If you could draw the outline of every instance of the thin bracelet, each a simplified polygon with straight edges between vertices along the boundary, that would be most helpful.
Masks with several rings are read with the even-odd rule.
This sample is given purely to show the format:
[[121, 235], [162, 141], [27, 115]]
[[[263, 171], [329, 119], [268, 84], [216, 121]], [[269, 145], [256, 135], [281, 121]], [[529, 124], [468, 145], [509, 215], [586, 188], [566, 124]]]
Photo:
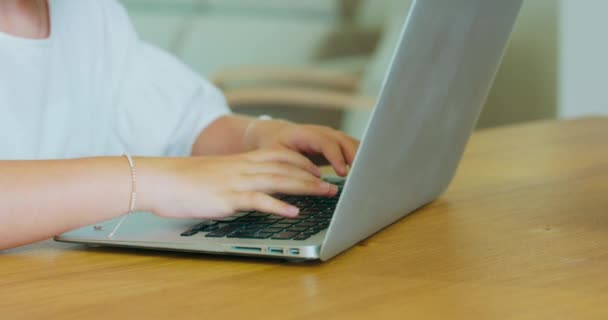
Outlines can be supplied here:
[[113, 230], [106, 238], [112, 238], [118, 230], [128, 215], [132, 213], [135, 209], [136, 205], [137, 194], [136, 183], [136, 171], [134, 162], [131, 155], [125, 153], [124, 157], [126, 157], [128, 161], [130, 167], [131, 173], [131, 193], [129, 205], [129, 211], [120, 219], [118, 223]]
[[244, 131], [243, 136], [243, 140], [246, 146], [248, 146], [250, 138], [249, 139], [250, 132], [257, 122], [262, 121], [272, 120], [273, 119], [271, 116], [267, 115], [262, 115], [260, 116], [249, 123]]

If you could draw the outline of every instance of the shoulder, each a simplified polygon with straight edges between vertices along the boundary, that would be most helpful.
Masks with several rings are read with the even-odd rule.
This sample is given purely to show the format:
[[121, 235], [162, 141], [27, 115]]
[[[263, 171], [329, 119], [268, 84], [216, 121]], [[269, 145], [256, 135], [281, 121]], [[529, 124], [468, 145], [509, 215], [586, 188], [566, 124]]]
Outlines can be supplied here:
[[[52, 17], [58, 21], [52, 21], [54, 26], [58, 28], [60, 33], [66, 33], [72, 36], [79, 36], [84, 40], [93, 40], [95, 41], [106, 40], [120, 41], [129, 40], [136, 37], [135, 32], [125, 8], [116, 0], [50, 0]], [[99, 38], [101, 37], [110, 35], [111, 37]]]
[[112, 17], [115, 18], [123, 19], [127, 18], [127, 13], [123, 6], [117, 0], [80, 0], [76, 1], [72, 0], [50, 0], [51, 8], [52, 11], [59, 11], [63, 14], [70, 14], [70, 17], [96, 20], [100, 18]]
[[59, 59], [63, 65], [73, 69], [74, 74], [90, 74], [105, 79], [108, 84], [105, 88], [115, 90], [113, 83], [121, 80], [129, 60], [137, 48], [139, 39], [124, 7], [117, 0], [50, 0], [52, 22], [52, 32], [57, 50]]

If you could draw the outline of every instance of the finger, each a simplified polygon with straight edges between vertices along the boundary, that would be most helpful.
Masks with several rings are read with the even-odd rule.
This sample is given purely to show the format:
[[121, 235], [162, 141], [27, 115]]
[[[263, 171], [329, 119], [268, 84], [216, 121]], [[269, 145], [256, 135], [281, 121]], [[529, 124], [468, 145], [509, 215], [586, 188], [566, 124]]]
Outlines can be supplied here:
[[259, 162], [281, 162], [293, 165], [301, 168], [305, 170], [318, 177], [322, 176], [321, 175], [320, 169], [309, 159], [297, 152], [287, 149], [283, 149], [281, 150], [263, 151], [251, 153], [250, 156], [252, 161]]
[[331, 138], [326, 140], [321, 144], [320, 149], [321, 152], [339, 176], [344, 176], [347, 174], [347, 169], [344, 155], [340, 145], [335, 139]]
[[274, 198], [266, 194], [259, 192], [243, 192], [235, 194], [234, 198], [235, 198], [234, 202], [238, 210], [245, 211], [254, 210], [267, 213], [274, 214], [291, 218], [296, 217], [299, 213], [299, 209], [296, 207]]
[[250, 175], [246, 177], [239, 189], [245, 191], [251, 191], [268, 193], [272, 194], [275, 193], [297, 195], [328, 196], [334, 196], [338, 190], [337, 186], [336, 186], [317, 178], [311, 179], [310, 178], [300, 179], [293, 176], [274, 174], [258, 174], [256, 175]]
[[261, 163], [255, 163], [249, 166], [243, 172], [248, 175], [267, 174], [281, 175], [303, 180], [320, 181], [319, 177], [306, 170], [296, 166], [286, 163], [280, 163], [265, 162]]
[[339, 132], [337, 134], [337, 138], [339, 141], [347, 162], [347, 164], [352, 165], [359, 147], [360, 142], [357, 140], [343, 133]]
[[306, 152], [321, 153], [334, 169], [338, 175], [345, 176], [347, 172], [345, 157], [341, 148], [339, 140], [336, 136], [336, 131], [330, 128], [322, 127], [317, 127], [311, 126], [312, 130], [313, 130], [306, 140], [296, 140], [296, 147]]

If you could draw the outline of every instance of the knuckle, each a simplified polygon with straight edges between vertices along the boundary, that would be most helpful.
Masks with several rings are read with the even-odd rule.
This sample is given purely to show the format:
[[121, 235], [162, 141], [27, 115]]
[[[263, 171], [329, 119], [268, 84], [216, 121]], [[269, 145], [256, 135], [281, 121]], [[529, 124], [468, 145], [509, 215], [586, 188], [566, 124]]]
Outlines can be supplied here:
[[292, 150], [288, 149], [277, 149], [274, 151], [277, 156], [280, 156], [288, 158], [294, 156], [295, 153]]
[[293, 170], [293, 166], [283, 163], [278, 163], [280, 164], [276, 164], [276, 169], [283, 174], [290, 174]]
[[320, 185], [321, 181], [320, 180], [318, 181], [308, 181], [306, 185], [310, 190], [321, 190]]
[[247, 203], [248, 203], [251, 205], [257, 205], [261, 203], [263, 198], [261, 193], [255, 192], [246, 192], [244, 195], [245, 198]]
[[233, 202], [229, 201], [224, 201], [219, 210], [220, 214], [224, 215], [225, 216], [230, 215], [236, 212], [238, 208], [237, 209], [237, 205]]
[[282, 185], [286, 183], [286, 182], [290, 180], [285, 175], [277, 174], [270, 174], [268, 177], [268, 181], [274, 185]]

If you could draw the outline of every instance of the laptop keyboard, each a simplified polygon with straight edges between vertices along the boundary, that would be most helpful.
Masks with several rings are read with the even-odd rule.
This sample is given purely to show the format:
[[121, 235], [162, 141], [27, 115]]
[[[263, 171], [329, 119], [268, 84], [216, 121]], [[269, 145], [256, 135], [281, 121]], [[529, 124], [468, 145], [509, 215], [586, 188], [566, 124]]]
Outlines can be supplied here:
[[336, 181], [332, 180], [339, 188], [338, 194], [333, 197], [295, 196], [288, 195], [284, 196], [278, 196], [278, 198], [300, 208], [300, 214], [295, 218], [287, 218], [257, 211], [246, 212], [223, 219], [213, 220], [206, 220], [193, 226], [180, 236], [188, 237], [200, 233], [206, 233], [204, 237], [213, 238], [269, 239], [280, 240], [305, 240], [319, 233], [328, 228], [342, 190], [343, 180]]

